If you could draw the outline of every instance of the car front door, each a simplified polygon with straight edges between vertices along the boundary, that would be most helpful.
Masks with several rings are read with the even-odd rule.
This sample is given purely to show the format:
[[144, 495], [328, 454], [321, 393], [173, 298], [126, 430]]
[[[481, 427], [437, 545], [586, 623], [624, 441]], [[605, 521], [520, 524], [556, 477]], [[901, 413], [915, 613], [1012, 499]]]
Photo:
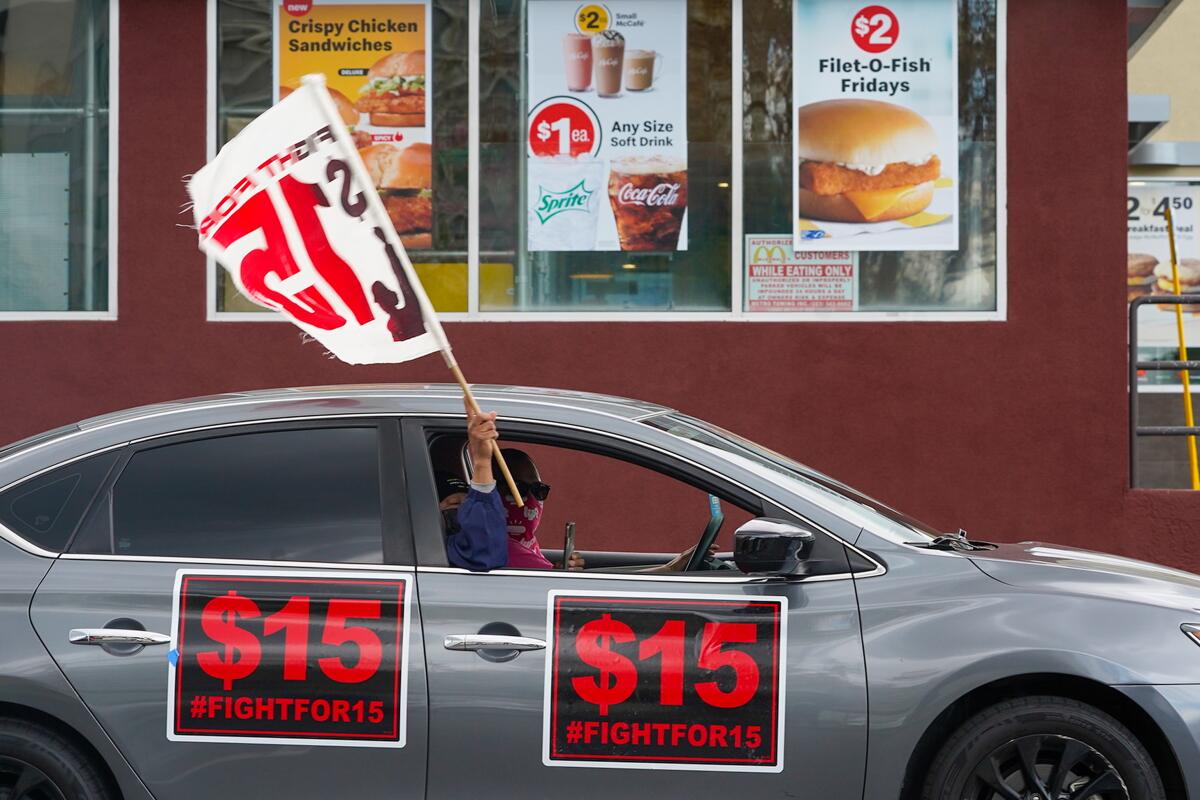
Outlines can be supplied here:
[[[429, 797], [433, 800], [478, 796], [612, 798], [636, 789], [638, 795], [728, 799], [739, 795], [861, 798], [866, 751], [866, 686], [858, 612], [849, 565], [816, 578], [789, 581], [755, 579], [733, 572], [662, 574], [504, 570], [478, 574], [447, 566], [437, 555], [441, 532], [425, 443], [434, 428], [405, 427], [405, 455], [417, 543], [431, 703]], [[650, 463], [675, 477], [691, 467], [614, 439], [604, 447], [609, 455]], [[826, 534], [819, 548], [826, 563], [847, 559], [841, 543]], [[538, 431], [508, 420], [506, 443]], [[541, 443], [568, 435], [560, 428], [537, 435]]]
[[67, 554], [55, 563], [33, 599], [32, 620], [42, 639], [78, 693], [154, 795], [161, 800], [220, 797], [424, 797], [427, 735], [427, 691], [414, 570], [403, 502], [402, 473], [397, 473], [398, 429], [395, 421], [348, 420], [219, 430], [141, 443], [124, 452]]

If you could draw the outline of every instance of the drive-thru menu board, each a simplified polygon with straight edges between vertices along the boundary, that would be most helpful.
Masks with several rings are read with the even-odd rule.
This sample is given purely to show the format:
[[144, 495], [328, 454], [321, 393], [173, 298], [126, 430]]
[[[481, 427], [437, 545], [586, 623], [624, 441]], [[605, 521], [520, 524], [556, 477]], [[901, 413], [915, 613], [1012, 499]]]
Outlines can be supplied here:
[[687, 6], [685, 0], [642, 0], [638, 2], [582, 3], [560, 0], [531, 0], [527, 9], [528, 72], [527, 245], [533, 251], [671, 251], [687, 249]]

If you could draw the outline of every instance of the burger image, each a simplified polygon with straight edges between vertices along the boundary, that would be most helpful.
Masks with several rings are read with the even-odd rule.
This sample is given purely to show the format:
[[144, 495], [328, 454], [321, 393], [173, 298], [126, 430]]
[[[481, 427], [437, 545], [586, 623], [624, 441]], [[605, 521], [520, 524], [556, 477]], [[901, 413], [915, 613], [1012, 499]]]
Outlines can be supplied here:
[[360, 149], [359, 153], [375, 186], [379, 191], [391, 221], [406, 248], [427, 249], [432, 248], [431, 146], [426, 143], [415, 143], [405, 146], [382, 142]]
[[368, 81], [360, 90], [360, 96], [355, 106], [358, 110], [369, 114], [370, 124], [388, 127], [419, 127], [424, 125], [426, 108], [426, 70], [424, 49], [390, 54], [378, 60], [368, 71]]
[[932, 202], [935, 180], [940, 176], [941, 164], [936, 154], [937, 138], [931, 123], [910, 109], [879, 100], [827, 100], [802, 106], [797, 111], [798, 209], [800, 216], [837, 222], [870, 223], [905, 218], [923, 210]]
[[1141, 253], [1129, 253], [1127, 257], [1127, 281], [1128, 301], [1132, 303], [1137, 298], [1151, 294], [1154, 289], [1156, 278], [1154, 274], [1155, 268], [1158, 264], [1158, 259], [1152, 255]]
[[[367, 132], [355, 130], [359, 120], [359, 113], [349, 98], [335, 88], [326, 87], [332, 98], [340, 116], [349, 129], [356, 148], [370, 144], [371, 138]], [[293, 87], [279, 86], [279, 99], [282, 100], [294, 91]]]
[[[1177, 268], [1181, 294], [1200, 294], [1200, 259], [1190, 258], [1183, 258], [1178, 261]], [[1176, 295], [1171, 265], [1167, 263], [1157, 264], [1153, 275], [1158, 279], [1154, 285], [1154, 293], [1160, 295]], [[1157, 307], [1163, 311], [1174, 313], [1176, 307], [1172, 304], [1162, 304]], [[1183, 306], [1185, 311], [1194, 311], [1196, 306]]]

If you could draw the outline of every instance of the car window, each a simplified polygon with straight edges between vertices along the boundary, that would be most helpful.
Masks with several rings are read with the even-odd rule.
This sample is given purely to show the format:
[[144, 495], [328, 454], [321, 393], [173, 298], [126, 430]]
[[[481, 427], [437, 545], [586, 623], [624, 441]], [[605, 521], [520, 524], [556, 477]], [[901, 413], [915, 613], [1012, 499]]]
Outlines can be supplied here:
[[[703, 489], [662, 473], [623, 460], [578, 449], [522, 441], [507, 435], [502, 447], [518, 449], [532, 459], [541, 482], [551, 487], [542, 504], [534, 533], [539, 547], [552, 563], [561, 557], [567, 523], [575, 523], [574, 547], [588, 556], [587, 569], [622, 570], [638, 566], [660, 566], [679, 553], [696, 544], [712, 513], [714, 501], [725, 518], [717, 540], [719, 550], [727, 553], [732, 549], [734, 529], [760, 513], [711, 496]], [[431, 440], [430, 459], [436, 473], [454, 472], [461, 476], [461, 437], [444, 435]], [[513, 463], [514, 475], [521, 479], [521, 465]], [[496, 470], [501, 492], [507, 491]]]
[[257, 432], [192, 440], [141, 450], [134, 453], [116, 481], [108, 501], [99, 505], [80, 537], [78, 551], [131, 555], [337, 562], [381, 563], [383, 559], [378, 436], [374, 426]]
[[46, 550], [57, 552], [63, 550], [118, 456], [117, 450], [76, 461], [23, 482], [0, 495], [0, 523], [30, 542]]

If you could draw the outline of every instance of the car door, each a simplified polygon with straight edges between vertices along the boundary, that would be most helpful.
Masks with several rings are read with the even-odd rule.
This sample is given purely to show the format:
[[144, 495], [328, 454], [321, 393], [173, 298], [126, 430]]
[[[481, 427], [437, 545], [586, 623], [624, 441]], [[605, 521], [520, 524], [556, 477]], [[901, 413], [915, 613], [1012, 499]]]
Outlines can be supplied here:
[[34, 596], [31, 613], [36, 630], [72, 685], [154, 795], [161, 800], [221, 797], [327, 798], [353, 796], [423, 797], [427, 738], [427, 691], [410, 533], [407, 526], [396, 422], [354, 419], [226, 428], [148, 441], [126, 448], [66, 555], [58, 559]]
[[[653, 574], [508, 570], [474, 573], [445, 565], [427, 446], [438, 423], [405, 426], [405, 455], [418, 551], [431, 712], [429, 798], [569, 795], [580, 800], [628, 795], [727, 799], [752, 790], [757, 795], [861, 799], [866, 751], [866, 681], [856, 600], [844, 546], [823, 532], [817, 547], [826, 566], [819, 577], [786, 581], [751, 578], [736, 572]], [[614, 437], [603, 443], [603, 452], [678, 476], [697, 475], [692, 465]], [[544, 428], [508, 419], [504, 433], [507, 445], [523, 436], [583, 449], [597, 444], [595, 431], [576, 441], [564, 427]], [[739, 490], [710, 480], [700, 488], [728, 497]], [[639, 560], [628, 555], [605, 557], [614, 564]]]

